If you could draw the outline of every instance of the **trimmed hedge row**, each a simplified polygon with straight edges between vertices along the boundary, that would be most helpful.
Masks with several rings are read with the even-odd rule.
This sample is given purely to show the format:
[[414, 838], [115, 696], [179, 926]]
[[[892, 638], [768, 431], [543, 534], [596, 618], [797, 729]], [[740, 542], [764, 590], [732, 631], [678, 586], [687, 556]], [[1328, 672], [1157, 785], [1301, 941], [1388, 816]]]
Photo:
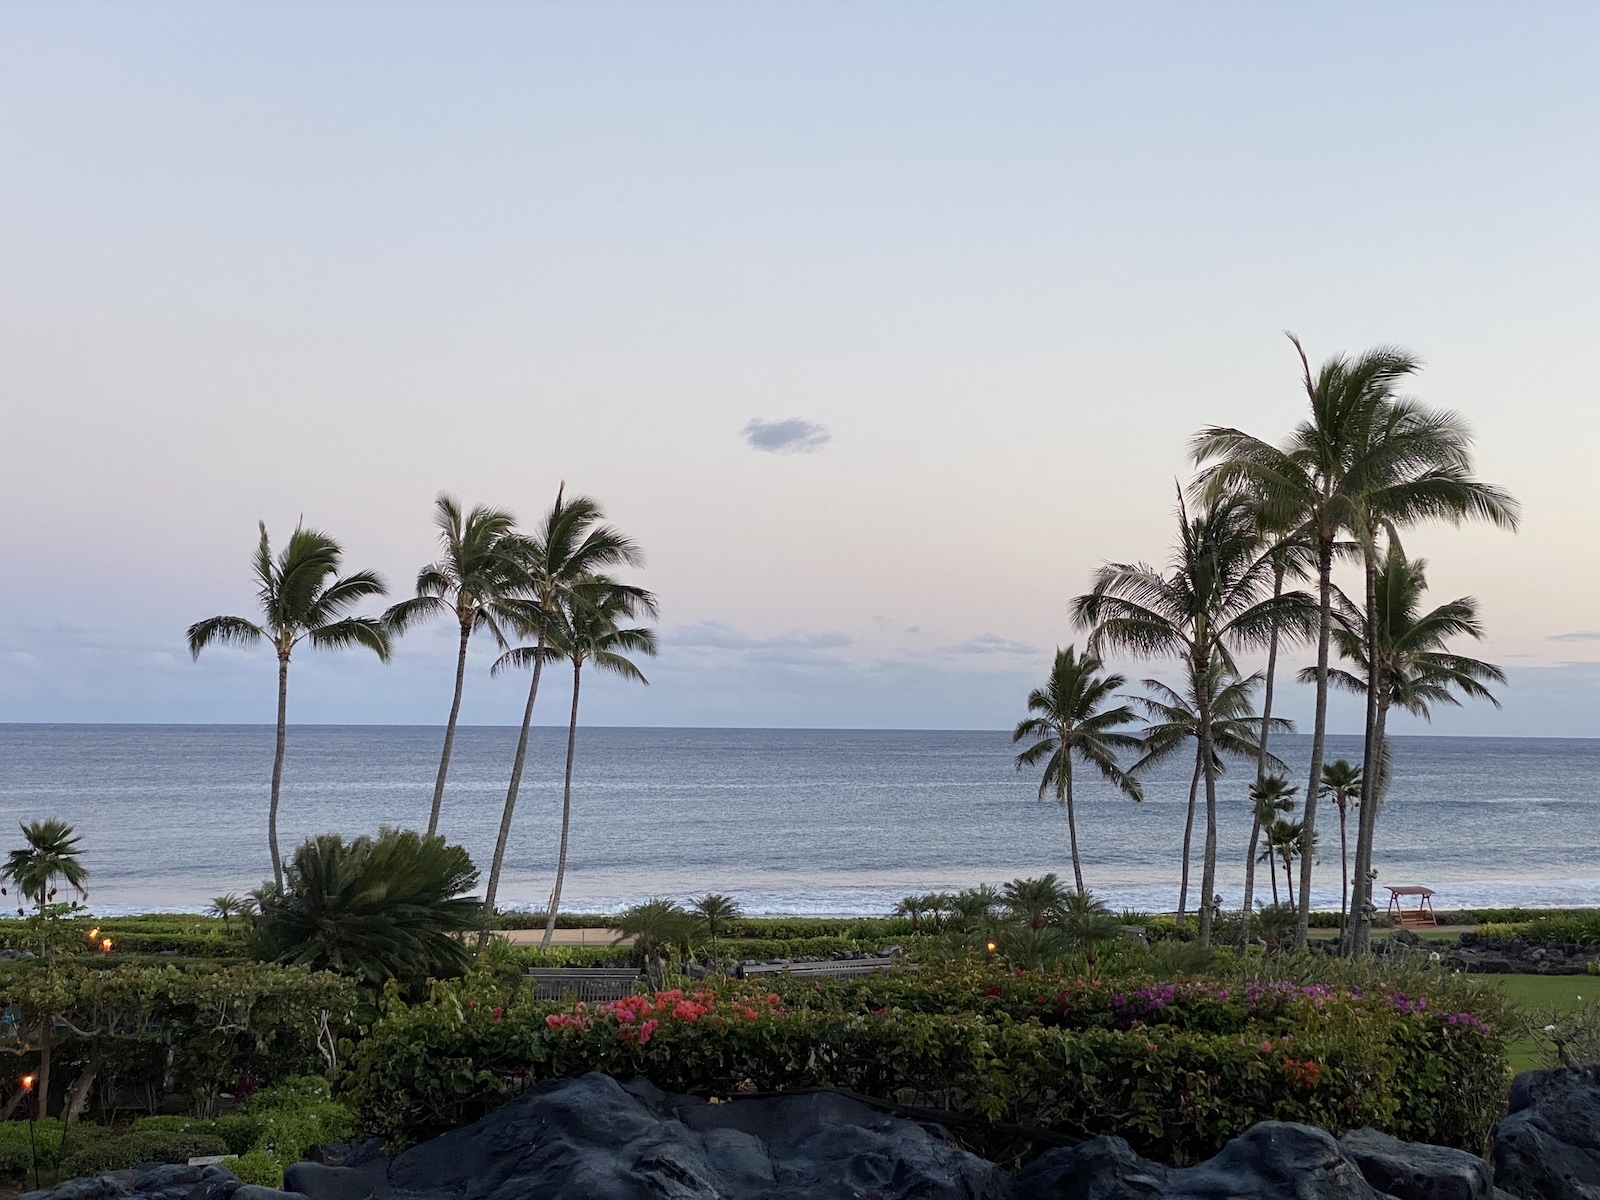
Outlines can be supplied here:
[[[344, 1087], [367, 1127], [403, 1145], [474, 1119], [535, 1079], [602, 1071], [620, 1078], [642, 1075], [668, 1090], [715, 1094], [812, 1086], [840, 1086], [983, 1118], [1051, 1128], [1074, 1136], [1119, 1133], [1146, 1155], [1172, 1162], [1197, 1162], [1257, 1120], [1292, 1118], [1337, 1132], [1369, 1124], [1406, 1138], [1479, 1149], [1497, 1115], [1505, 1079], [1504, 1039], [1471, 1015], [1431, 1011], [1410, 997], [1308, 989], [1272, 996], [1265, 1012], [1242, 999], [1196, 996], [1116, 1017], [1114, 994], [1034, 973], [1006, 978], [994, 972], [973, 998], [970, 975], [954, 981], [944, 1005], [862, 1007], [884, 996], [791, 983], [771, 992], [726, 983], [687, 996], [671, 992], [592, 1009], [513, 999], [483, 976], [436, 986], [428, 1001], [408, 1006], [391, 994], [385, 1012], [356, 1050]], [[1166, 1010], [1206, 1014], [1203, 1019], [1163, 1019]]]

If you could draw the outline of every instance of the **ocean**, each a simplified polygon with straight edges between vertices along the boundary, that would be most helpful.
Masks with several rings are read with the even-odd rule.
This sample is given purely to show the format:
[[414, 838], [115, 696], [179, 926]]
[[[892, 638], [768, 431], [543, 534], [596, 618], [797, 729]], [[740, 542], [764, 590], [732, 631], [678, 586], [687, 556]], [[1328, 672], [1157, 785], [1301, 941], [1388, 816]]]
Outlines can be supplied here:
[[[587, 728], [579, 730], [565, 910], [612, 911], [643, 898], [718, 891], [736, 895], [751, 914], [882, 913], [904, 895], [1071, 869], [1065, 813], [1053, 800], [1036, 803], [1037, 774], [1015, 770], [1008, 733], [993, 731], [909, 731]], [[82, 835], [93, 909], [99, 913], [202, 908], [215, 894], [252, 888], [270, 875], [265, 829], [274, 731], [266, 726], [60, 725], [0, 725], [0, 853], [20, 843], [16, 822], [50, 815], [70, 821]], [[1396, 738], [1395, 780], [1378, 824], [1378, 886], [1421, 884], [1435, 889], [1437, 906], [1600, 905], [1600, 740], [1410, 737]], [[442, 731], [435, 727], [291, 726], [279, 823], [284, 853], [311, 834], [426, 826]], [[1146, 801], [1137, 805], [1080, 769], [1078, 823], [1086, 886], [1114, 906], [1166, 912], [1176, 907], [1180, 850], [1191, 759], [1145, 776]], [[539, 727], [534, 733], [500, 897], [504, 908], [542, 908], [552, 885], [559, 827], [565, 729]], [[460, 729], [440, 828], [488, 869], [517, 732], [503, 726]], [[1251, 766], [1236, 764], [1221, 783], [1219, 890], [1231, 907], [1241, 900]], [[1323, 805], [1316, 905], [1338, 905], [1339, 839], [1336, 812]], [[1310, 738], [1280, 738], [1275, 747], [1303, 780]], [[1332, 736], [1328, 758], [1359, 756], [1359, 738]], [[1196, 818], [1195, 903], [1202, 818]], [[1258, 872], [1258, 895], [1272, 895], [1265, 875]]]

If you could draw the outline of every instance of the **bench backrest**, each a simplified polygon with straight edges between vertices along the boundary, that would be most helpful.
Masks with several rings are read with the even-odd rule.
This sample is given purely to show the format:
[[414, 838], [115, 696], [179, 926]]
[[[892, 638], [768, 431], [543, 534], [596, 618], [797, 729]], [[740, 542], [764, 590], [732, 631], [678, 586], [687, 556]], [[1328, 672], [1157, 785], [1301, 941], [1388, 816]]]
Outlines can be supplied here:
[[535, 984], [534, 999], [559, 1000], [570, 992], [579, 1001], [607, 1001], [621, 999], [633, 994], [637, 982], [641, 977], [640, 972], [632, 968], [528, 968], [527, 975]]

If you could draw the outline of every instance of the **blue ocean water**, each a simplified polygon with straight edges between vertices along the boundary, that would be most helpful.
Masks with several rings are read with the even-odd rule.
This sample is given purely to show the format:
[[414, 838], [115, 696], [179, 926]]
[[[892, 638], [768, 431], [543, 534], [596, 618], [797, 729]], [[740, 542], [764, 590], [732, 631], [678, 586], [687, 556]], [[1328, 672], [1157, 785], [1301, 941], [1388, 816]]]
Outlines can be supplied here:
[[[593, 728], [579, 730], [571, 853], [563, 907], [605, 912], [644, 897], [718, 890], [739, 895], [749, 912], [868, 913], [884, 911], [906, 892], [951, 888], [1052, 871], [1071, 877], [1065, 814], [1054, 802], [1035, 803], [1037, 776], [1015, 771], [1008, 734], [991, 731], [855, 731]], [[16, 821], [52, 814], [72, 822], [83, 836], [97, 912], [200, 907], [217, 893], [252, 888], [270, 873], [264, 833], [274, 731], [264, 726], [0, 725], [0, 851], [17, 842]], [[1378, 883], [1430, 885], [1440, 906], [1600, 904], [1600, 740], [1405, 737], [1396, 739], [1395, 781], [1379, 822]], [[425, 825], [442, 731], [432, 727], [291, 726], [279, 826], [285, 850], [313, 833]], [[1176, 764], [1146, 777], [1146, 801], [1136, 805], [1086, 774], [1079, 781], [1079, 834], [1087, 886], [1112, 903], [1152, 910], [1174, 909], [1189, 771]], [[565, 729], [536, 728], [501, 894], [506, 907], [542, 907], [554, 878]], [[507, 727], [460, 729], [441, 828], [485, 866], [491, 855], [517, 732]], [[1241, 898], [1251, 769], [1239, 764], [1221, 786], [1220, 891], [1231, 906]], [[1336, 813], [1321, 820], [1318, 904], [1337, 907], [1339, 862]], [[1310, 738], [1292, 735], [1274, 746], [1303, 778]], [[1329, 757], [1358, 756], [1360, 739], [1334, 736]]]

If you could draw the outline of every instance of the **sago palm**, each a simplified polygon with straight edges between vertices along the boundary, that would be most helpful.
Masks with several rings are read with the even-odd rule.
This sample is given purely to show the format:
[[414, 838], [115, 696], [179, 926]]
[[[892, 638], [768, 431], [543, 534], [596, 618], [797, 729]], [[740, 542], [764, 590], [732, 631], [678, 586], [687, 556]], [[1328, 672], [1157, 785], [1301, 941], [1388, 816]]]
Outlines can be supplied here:
[[[1179, 539], [1166, 574], [1146, 564], [1108, 563], [1097, 571], [1092, 591], [1073, 600], [1073, 616], [1080, 626], [1091, 629], [1090, 648], [1117, 650], [1143, 657], [1172, 656], [1191, 677], [1202, 677], [1216, 658], [1227, 671], [1238, 671], [1232, 655], [1238, 649], [1264, 646], [1273, 633], [1302, 635], [1309, 621], [1309, 598], [1297, 591], [1271, 596], [1273, 565], [1263, 554], [1254, 508], [1239, 496], [1221, 495], [1192, 517], [1179, 497]], [[1207, 823], [1203, 861], [1199, 938], [1202, 945], [1210, 944], [1217, 851], [1217, 777], [1215, 752], [1211, 742], [1212, 712], [1207, 688], [1196, 693], [1200, 735], [1199, 753], [1205, 787]]]
[[647, 685], [648, 681], [628, 655], [655, 656], [658, 644], [653, 630], [624, 622], [656, 614], [653, 595], [600, 576], [575, 583], [553, 626], [546, 633], [541, 652], [564, 658], [572, 668], [572, 691], [564, 777], [562, 819], [555, 886], [552, 890], [542, 948], [548, 949], [552, 940], [563, 887], [569, 842], [572, 786], [582, 679], [586, 667]]
[[1000, 902], [1011, 916], [1031, 930], [1042, 930], [1061, 915], [1070, 893], [1063, 887], [1056, 873], [1048, 873], [1040, 877], [1013, 880], [1001, 887]]
[[1118, 765], [1117, 752], [1139, 750], [1141, 741], [1123, 728], [1135, 722], [1135, 713], [1125, 705], [1106, 707], [1126, 681], [1122, 675], [1102, 673], [1103, 661], [1092, 652], [1079, 657], [1074, 646], [1057, 650], [1046, 685], [1027, 696], [1028, 716], [1013, 731], [1013, 743], [1038, 739], [1016, 756], [1017, 770], [1045, 763], [1037, 795], [1040, 801], [1050, 791], [1066, 810], [1075, 886], [1079, 894], [1085, 892], [1075, 823], [1073, 765], [1075, 758], [1095, 768], [1105, 780], [1138, 802], [1143, 796], [1137, 779]]
[[[1189, 679], [1186, 695], [1155, 679], [1141, 681], [1150, 695], [1134, 697], [1134, 703], [1143, 709], [1147, 722], [1141, 737], [1142, 757], [1129, 768], [1135, 774], [1173, 757], [1194, 741], [1194, 764], [1189, 791], [1184, 833], [1177, 924], [1181, 930], [1187, 910], [1193, 827], [1203, 766], [1199, 754], [1199, 708], [1196, 680]], [[1293, 730], [1292, 721], [1256, 716], [1253, 706], [1253, 694], [1262, 681], [1260, 672], [1242, 679], [1228, 673], [1216, 657], [1203, 682], [1210, 693], [1211, 737], [1217, 773], [1225, 773], [1227, 757], [1271, 764], [1276, 771], [1285, 769], [1281, 761], [1264, 748], [1264, 728], [1287, 733]]]
[[585, 496], [565, 497], [564, 485], [532, 535], [519, 536], [507, 547], [514, 555], [517, 574], [515, 617], [513, 623], [519, 636], [533, 643], [501, 657], [492, 669], [497, 672], [511, 666], [531, 667], [531, 679], [485, 894], [484, 938], [491, 923], [525, 764], [532, 718], [545, 662], [551, 657], [544, 652], [551, 631], [570, 601], [576, 584], [616, 565], [639, 565], [643, 558], [635, 542], [604, 522], [603, 510], [595, 500]]
[[1343, 759], [1324, 765], [1320, 794], [1335, 805], [1339, 814], [1341, 860], [1341, 895], [1340, 922], [1341, 934], [1345, 930], [1348, 911], [1349, 885], [1347, 825], [1348, 810], [1358, 805], [1363, 789], [1363, 768]]
[[[1358, 822], [1351, 910], [1355, 918], [1354, 949], [1359, 952], [1369, 945], [1372, 909], [1370, 876], [1376, 821], [1388, 775], [1390, 756], [1387, 734], [1388, 712], [1396, 707], [1427, 720], [1434, 704], [1460, 705], [1462, 697], [1499, 703], [1488, 685], [1505, 683], [1504, 671], [1492, 664], [1448, 651], [1449, 641], [1462, 636], [1480, 641], [1484, 635], [1475, 598], [1464, 596], [1425, 612], [1421, 609], [1426, 588], [1426, 560], [1407, 560], [1399, 544], [1392, 539], [1372, 585], [1371, 619], [1347, 608], [1342, 614], [1333, 636], [1342, 656], [1354, 665], [1355, 671], [1336, 670], [1330, 674], [1335, 684], [1351, 691], [1374, 692], [1379, 700], [1373, 721], [1368, 770], [1377, 777], [1364, 779]], [[1369, 654], [1375, 647], [1377, 671], [1369, 670]]]
[[386, 589], [380, 575], [368, 570], [340, 576], [343, 548], [328, 534], [298, 525], [284, 548], [274, 558], [264, 521], [252, 565], [261, 615], [259, 621], [237, 616], [217, 616], [192, 624], [186, 633], [193, 658], [212, 644], [247, 646], [266, 640], [273, 646], [278, 666], [276, 736], [268, 821], [269, 847], [275, 884], [281, 889], [284, 881], [277, 826], [286, 739], [288, 672], [293, 650], [304, 641], [316, 649], [336, 650], [359, 646], [372, 650], [383, 662], [390, 658], [392, 634], [380, 618], [350, 613], [363, 599], [383, 595]]
[[425, 621], [448, 615], [455, 619], [460, 631], [453, 693], [432, 800], [427, 836], [437, 832], [463, 693], [469, 643], [474, 632], [487, 631], [502, 649], [508, 644], [502, 628], [508, 614], [507, 598], [516, 578], [507, 540], [516, 525], [510, 512], [479, 505], [464, 513], [458, 500], [445, 492], [436, 497], [434, 518], [443, 552], [439, 560], [420, 569], [416, 582], [416, 595], [389, 608], [384, 619], [397, 634]]
[[[1332, 356], [1313, 375], [1302, 347], [1291, 335], [1302, 365], [1302, 383], [1311, 411], [1281, 448], [1233, 428], [1209, 427], [1195, 437], [1194, 460], [1205, 467], [1196, 486], [1209, 499], [1231, 491], [1249, 495], [1263, 521], [1274, 530], [1296, 530], [1314, 549], [1318, 590], [1316, 699], [1301, 870], [1301, 892], [1294, 940], [1302, 945], [1308, 931], [1312, 865], [1309, 843], [1315, 831], [1317, 799], [1325, 750], [1329, 661], [1333, 607], [1332, 566], [1343, 534], [1357, 538], [1357, 549], [1371, 559], [1370, 532], [1378, 521], [1403, 524], [1425, 519], [1487, 519], [1502, 525], [1515, 525], [1516, 505], [1506, 494], [1471, 478], [1470, 439], [1459, 419], [1398, 396], [1398, 388], [1422, 365], [1414, 355], [1394, 347], [1378, 347], [1354, 357]], [[1376, 700], [1369, 702], [1369, 731]]]

